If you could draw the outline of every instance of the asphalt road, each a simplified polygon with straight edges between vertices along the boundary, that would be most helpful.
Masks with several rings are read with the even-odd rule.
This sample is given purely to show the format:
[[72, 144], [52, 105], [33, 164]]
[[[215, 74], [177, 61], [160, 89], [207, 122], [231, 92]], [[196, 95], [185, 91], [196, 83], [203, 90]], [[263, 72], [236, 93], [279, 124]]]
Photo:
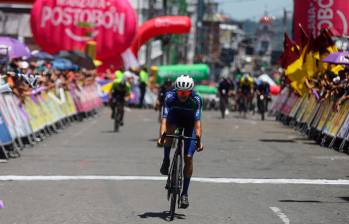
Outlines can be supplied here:
[[[162, 158], [162, 149], [155, 147], [155, 139], [158, 133], [157, 113], [149, 110], [135, 110], [127, 111], [125, 124], [120, 133], [113, 133], [108, 110], [104, 109], [96, 117], [80, 123], [76, 123], [62, 132], [33, 147], [24, 149], [21, 158], [11, 160], [7, 163], [0, 163], [0, 198], [6, 206], [0, 210], [0, 224], [60, 224], [161, 223], [167, 223], [169, 205], [164, 188], [165, 181], [160, 178], [159, 170]], [[196, 154], [194, 158], [194, 176], [198, 178], [192, 182], [190, 192], [190, 207], [186, 210], [178, 210], [174, 223], [184, 223], [289, 224], [349, 224], [349, 156], [323, 148], [306, 139], [295, 131], [276, 122], [271, 118], [264, 122], [259, 121], [259, 117], [250, 115], [247, 119], [242, 119], [236, 114], [230, 114], [226, 120], [219, 119], [219, 112], [204, 112], [204, 152]], [[333, 181], [331, 186], [328, 181]]]

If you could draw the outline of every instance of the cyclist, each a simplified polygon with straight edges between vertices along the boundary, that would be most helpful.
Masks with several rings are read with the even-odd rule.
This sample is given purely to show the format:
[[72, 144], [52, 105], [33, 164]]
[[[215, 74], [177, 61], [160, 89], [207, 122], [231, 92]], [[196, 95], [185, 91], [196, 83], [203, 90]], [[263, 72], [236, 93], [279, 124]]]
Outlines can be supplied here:
[[251, 104], [252, 100], [253, 91], [254, 83], [252, 76], [248, 73], [247, 73], [243, 75], [240, 80], [239, 90], [240, 94], [240, 104], [243, 108], [241, 109], [244, 111], [244, 115], [246, 118], [246, 113]]
[[230, 79], [229, 79], [227, 75], [224, 75], [223, 74], [222, 79], [218, 84], [218, 90], [220, 101], [220, 105], [222, 114], [222, 118], [224, 118], [225, 117], [226, 107], [228, 105], [228, 101], [231, 91], [231, 89], [232, 91], [234, 86]]
[[158, 96], [155, 109], [158, 110], [159, 110], [159, 119], [161, 123], [161, 116], [163, 109], [165, 97], [167, 92], [171, 90], [172, 88], [172, 81], [169, 79], [167, 79], [160, 87], [158, 94]]
[[[270, 97], [270, 87], [269, 83], [264, 80], [260, 80], [256, 82], [256, 92], [257, 102], [259, 102], [259, 96], [262, 95], [266, 98], [265, 111], [268, 111], [268, 101]], [[260, 107], [257, 108], [260, 110]]]
[[120, 114], [121, 121], [120, 122], [121, 127], [124, 123], [123, 121], [124, 115], [124, 106], [127, 100], [131, 93], [131, 88], [129, 83], [124, 79], [120, 80], [117, 79], [113, 81], [112, 87], [110, 93], [110, 98], [109, 96], [111, 109], [112, 111], [111, 118], [114, 119], [115, 114], [115, 110], [119, 105], [120, 107], [121, 116]]
[[175, 89], [166, 93], [163, 116], [160, 128], [160, 135], [162, 136], [158, 141], [159, 146], [164, 144], [164, 159], [160, 171], [162, 175], [168, 175], [170, 162], [170, 153], [172, 142], [170, 138], [164, 139], [165, 134], [173, 134], [177, 128], [184, 128], [184, 135], [189, 136], [196, 137], [197, 141], [190, 140], [186, 140], [184, 144], [184, 164], [185, 162], [184, 171], [183, 190], [181, 196], [181, 208], [187, 208], [189, 205], [188, 192], [190, 181], [193, 171], [193, 157], [195, 150], [199, 151], [203, 151], [203, 144], [201, 143], [202, 129], [201, 125], [202, 99], [194, 90], [193, 92], [194, 83], [193, 79], [185, 74], [176, 79], [175, 85]]
[[261, 80], [257, 81], [257, 83], [256, 92], [257, 96], [262, 94], [266, 96], [267, 97], [271, 96], [270, 95], [270, 87], [269, 83], [264, 80]]

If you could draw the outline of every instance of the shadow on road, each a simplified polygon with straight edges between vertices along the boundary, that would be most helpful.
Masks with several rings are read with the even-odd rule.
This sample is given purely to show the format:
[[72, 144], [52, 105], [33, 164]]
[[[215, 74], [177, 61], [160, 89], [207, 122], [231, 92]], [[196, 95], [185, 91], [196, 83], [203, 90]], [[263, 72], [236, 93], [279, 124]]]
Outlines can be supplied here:
[[[147, 212], [143, 214], [138, 215], [139, 217], [143, 219], [152, 218], [157, 218], [162, 219], [166, 221], [170, 220], [169, 219], [170, 214], [169, 211], [165, 211], [161, 212]], [[183, 214], [175, 214], [175, 219], [181, 219], [181, 220], [185, 219], [185, 215]]]
[[151, 142], [157, 142], [159, 140], [155, 138], [153, 138], [148, 140]]
[[279, 202], [295, 203], [323, 203], [322, 201], [312, 200], [279, 200]]
[[289, 130], [283, 131], [277, 130], [279, 131], [265, 131], [262, 133], [269, 134], [292, 134], [295, 132], [291, 129]]
[[313, 140], [306, 137], [300, 137], [298, 138], [292, 138], [292, 140], [297, 141], [313, 141]]
[[103, 134], [107, 134], [116, 133], [112, 130], [105, 130], [100, 132]]
[[338, 197], [338, 198], [343, 200], [347, 202], [348, 204], [349, 202], [349, 197]]
[[295, 141], [291, 139], [261, 139], [259, 141], [264, 142], [268, 142], [283, 143], [294, 143]]

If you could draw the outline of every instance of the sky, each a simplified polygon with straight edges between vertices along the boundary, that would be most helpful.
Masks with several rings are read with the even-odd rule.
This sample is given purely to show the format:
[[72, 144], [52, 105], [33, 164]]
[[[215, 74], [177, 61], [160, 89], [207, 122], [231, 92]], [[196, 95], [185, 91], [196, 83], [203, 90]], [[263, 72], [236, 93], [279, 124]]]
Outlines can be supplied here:
[[243, 20], [245, 19], [258, 20], [264, 15], [266, 10], [268, 11], [270, 16], [283, 16], [283, 9], [286, 8], [286, 10], [292, 12], [293, 10], [293, 0], [215, 0], [220, 3], [219, 10], [230, 16], [234, 19]]

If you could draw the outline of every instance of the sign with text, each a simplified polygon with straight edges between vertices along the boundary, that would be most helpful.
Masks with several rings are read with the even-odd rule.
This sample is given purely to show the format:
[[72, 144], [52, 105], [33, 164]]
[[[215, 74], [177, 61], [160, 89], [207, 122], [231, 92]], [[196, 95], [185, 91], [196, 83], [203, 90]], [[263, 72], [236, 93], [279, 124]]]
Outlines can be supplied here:
[[294, 24], [295, 38], [297, 41], [300, 37], [300, 31], [297, 24], [302, 24], [303, 28], [309, 33], [312, 33], [315, 37], [319, 35], [321, 30], [327, 28], [331, 30], [336, 36], [348, 35], [349, 4], [347, 0], [294, 0]]
[[36, 42], [46, 51], [50, 53], [55, 53], [61, 50], [83, 50], [88, 41], [94, 40], [97, 44], [97, 58], [102, 61], [107, 59], [120, 58], [120, 54], [130, 46], [136, 32], [136, 13], [127, 0], [38, 0], [34, 3], [31, 15], [31, 28]]

